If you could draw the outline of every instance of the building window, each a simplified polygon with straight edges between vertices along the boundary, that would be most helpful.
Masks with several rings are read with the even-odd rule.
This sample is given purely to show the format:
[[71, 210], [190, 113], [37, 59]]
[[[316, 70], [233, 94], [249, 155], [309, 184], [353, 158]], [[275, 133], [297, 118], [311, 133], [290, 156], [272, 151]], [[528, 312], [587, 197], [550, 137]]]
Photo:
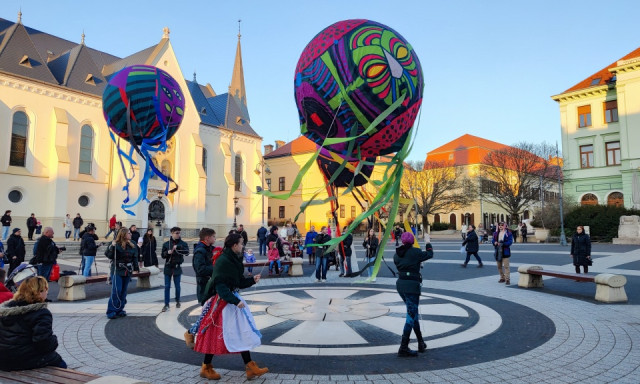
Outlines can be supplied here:
[[581, 205], [597, 205], [598, 203], [598, 198], [594, 194], [588, 193], [584, 195], [581, 200]]
[[203, 147], [202, 152], [202, 165], [205, 175], [207, 174], [207, 152], [206, 148]]
[[271, 207], [268, 207], [268, 211], [267, 214], [268, 218], [271, 218]]
[[604, 110], [605, 122], [608, 123], [614, 122], [618, 122], [618, 113], [617, 100], [611, 100], [613, 101], [608, 101], [604, 103]]
[[21, 192], [19, 190], [15, 189], [11, 191], [10, 191], [8, 195], [9, 200], [13, 203], [17, 203], [21, 201], [23, 196]]
[[585, 146], [580, 146], [581, 166], [581, 168], [590, 168], [594, 166], [594, 162], [593, 145], [583, 145]]
[[345, 218], [345, 214], [346, 208], [345, 210], [345, 205], [340, 205], [340, 218]]
[[93, 130], [91, 126], [87, 125], [83, 125], [81, 129], [80, 149], [79, 168], [79, 173], [84, 174], [91, 175], [92, 168], [93, 146]]
[[614, 142], [609, 142], [605, 144], [607, 156], [607, 165], [610, 166], [615, 165], [619, 165], [621, 164], [620, 159], [620, 143], [621, 142], [618, 141]]
[[271, 178], [266, 178], [265, 181], [267, 186], [267, 190], [271, 191]]
[[582, 106], [578, 107], [579, 127], [589, 127], [592, 125], [591, 122], [591, 106], [589, 105], [585, 105], [587, 106]]
[[279, 180], [279, 191], [284, 191], [285, 189], [285, 177], [280, 177]]
[[83, 195], [78, 198], [78, 204], [83, 207], [85, 207], [89, 205], [90, 201], [89, 197], [85, 195]]
[[241, 187], [242, 165], [242, 159], [240, 155], [236, 155], [235, 158], [235, 165], [234, 169], [235, 173], [234, 178], [235, 187], [235, 191], [239, 192], [241, 191]]
[[285, 218], [285, 206], [279, 206], [279, 218]]
[[351, 206], [351, 218], [355, 218], [356, 216], [356, 208], [355, 206]]
[[607, 205], [610, 206], [623, 207], [624, 203], [624, 201], [623, 194], [619, 192], [614, 192], [610, 194], [609, 195], [607, 199]]
[[19, 111], [13, 114], [13, 119], [11, 140], [10, 159], [9, 165], [16, 166], [25, 167], [27, 143], [27, 134], [29, 123], [26, 113]]
[[439, 214], [435, 214], [434, 217], [434, 223], [440, 223], [440, 216]]

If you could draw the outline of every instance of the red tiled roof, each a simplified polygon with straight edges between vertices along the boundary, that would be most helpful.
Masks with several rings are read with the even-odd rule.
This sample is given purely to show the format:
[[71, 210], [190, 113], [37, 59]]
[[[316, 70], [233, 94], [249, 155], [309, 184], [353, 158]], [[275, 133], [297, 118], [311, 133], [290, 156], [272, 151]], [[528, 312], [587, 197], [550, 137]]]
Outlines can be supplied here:
[[[608, 70], [617, 66], [618, 61], [623, 60], [627, 60], [633, 58], [640, 57], [640, 48], [637, 49], [618, 60], [617, 60], [608, 66], [595, 73], [562, 93], [567, 93], [582, 89], [584, 89], [595, 86], [600, 86], [605, 84], [609, 82], [614, 75]], [[594, 80], [599, 79], [599, 81], [594, 84]]]
[[[495, 150], [499, 150], [508, 146], [506, 145], [468, 134], [462, 136], [433, 150], [427, 153], [427, 161], [437, 161], [450, 162], [457, 166], [481, 163], [487, 154]], [[449, 157], [453, 154], [452, 158]]]
[[317, 150], [317, 146], [314, 142], [310, 140], [305, 136], [301, 135], [301, 136], [279, 148], [264, 156], [265, 160], [266, 159], [289, 156], [300, 154], [315, 152]]

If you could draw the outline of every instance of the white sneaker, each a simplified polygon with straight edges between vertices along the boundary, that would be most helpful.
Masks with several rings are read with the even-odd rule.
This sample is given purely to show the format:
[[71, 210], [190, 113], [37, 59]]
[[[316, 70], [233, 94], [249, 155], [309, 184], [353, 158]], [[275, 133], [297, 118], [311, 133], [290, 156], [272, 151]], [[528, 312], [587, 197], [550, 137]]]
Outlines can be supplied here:
[[322, 281], [320, 279], [315, 279], [317, 280], [314, 282], [318, 283]]
[[375, 282], [376, 282], [376, 278], [375, 278], [370, 281]]
[[326, 283], [326, 279], [322, 279], [321, 283], [322, 281], [322, 283]]

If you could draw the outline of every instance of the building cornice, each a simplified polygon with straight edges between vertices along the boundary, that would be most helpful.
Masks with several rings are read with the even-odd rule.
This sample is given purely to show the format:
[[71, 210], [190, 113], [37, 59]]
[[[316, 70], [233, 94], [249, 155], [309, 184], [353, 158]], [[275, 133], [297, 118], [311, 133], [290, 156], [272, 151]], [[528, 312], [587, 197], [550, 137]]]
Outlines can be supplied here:
[[617, 62], [617, 66], [609, 69], [610, 72], [615, 73], [621, 73], [634, 71], [640, 69], [640, 57], [630, 59], [626, 60], [621, 60]]
[[578, 90], [571, 92], [550, 96], [553, 100], [560, 103], [573, 101], [585, 98], [596, 96], [606, 96], [607, 91], [609, 90], [610, 86], [605, 84], [605, 85], [596, 86]]
[[4, 73], [0, 73], [0, 86], [16, 89], [61, 100], [73, 102], [84, 105], [88, 105], [94, 107], [101, 108], [102, 106], [101, 98], [98, 98], [97, 96], [75, 91], [52, 84], [24, 78], [13, 75], [6, 77]]

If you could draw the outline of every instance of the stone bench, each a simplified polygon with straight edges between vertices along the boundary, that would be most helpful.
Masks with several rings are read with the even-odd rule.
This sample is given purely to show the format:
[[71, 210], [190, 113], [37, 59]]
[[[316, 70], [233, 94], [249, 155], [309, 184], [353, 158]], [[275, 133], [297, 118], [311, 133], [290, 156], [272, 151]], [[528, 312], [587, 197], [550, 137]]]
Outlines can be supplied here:
[[[303, 276], [303, 268], [302, 270], [303, 259], [296, 257], [291, 259], [291, 261], [285, 261], [281, 260], [281, 266], [289, 265], [290, 266], [288, 274], [295, 277], [298, 276]], [[255, 262], [249, 263], [245, 262], [243, 263], [245, 267], [262, 267], [270, 265], [268, 260], [261, 260]]]
[[608, 274], [589, 275], [545, 270], [541, 266], [535, 265], [525, 265], [518, 267], [519, 277], [518, 286], [524, 288], [540, 288], [544, 287], [542, 276], [548, 276], [569, 279], [576, 281], [587, 282], [594, 282], [596, 285], [596, 291], [595, 300], [608, 303], [621, 302], [627, 302], [628, 300], [624, 287], [627, 281], [626, 277], [622, 275]]
[[[108, 279], [108, 275], [102, 275], [86, 277], [82, 275], [66, 275], [61, 277], [58, 281], [59, 289], [58, 300], [63, 301], [74, 301], [86, 299], [85, 285], [95, 283], [106, 282]], [[131, 277], [137, 279], [137, 288], [153, 288], [161, 285], [156, 277], [159, 276], [160, 269], [152, 265], [151, 267], [141, 268], [139, 272], [134, 272]]]
[[79, 384], [83, 383], [96, 384], [106, 384], [110, 383], [129, 384], [148, 384], [148, 382], [119, 376], [108, 376], [102, 377], [95, 375], [69, 369], [65, 369], [56, 367], [45, 367], [39, 369], [15, 371], [8, 372], [0, 371], [0, 382], [4, 384], [22, 384], [26, 383], [35, 384], [46, 384], [53, 383], [58, 384], [62, 383], [69, 384]]

